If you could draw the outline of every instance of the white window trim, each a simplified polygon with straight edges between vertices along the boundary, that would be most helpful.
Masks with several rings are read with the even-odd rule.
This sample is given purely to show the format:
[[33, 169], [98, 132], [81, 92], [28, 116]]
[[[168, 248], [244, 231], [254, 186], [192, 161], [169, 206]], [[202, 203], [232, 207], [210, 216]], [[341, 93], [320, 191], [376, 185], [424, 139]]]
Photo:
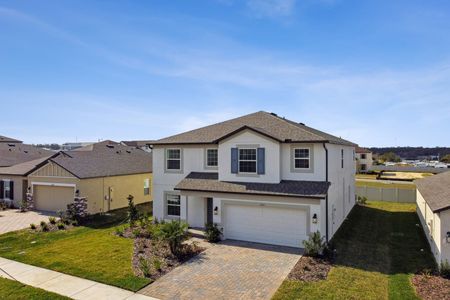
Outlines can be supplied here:
[[[219, 162], [218, 161], [218, 157], [219, 151], [218, 153], [218, 148], [206, 148], [205, 151], [205, 168], [208, 169], [217, 169], [218, 167]], [[215, 150], [217, 153], [217, 165], [208, 165], [208, 151], [210, 151], [211, 150]]]
[[[238, 174], [249, 174], [254, 175], [258, 173], [258, 147], [241, 147], [239, 148], [238, 149]], [[240, 163], [241, 161], [246, 162], [244, 161], [255, 162], [255, 172], [242, 172], [240, 169]], [[255, 150], [255, 160], [251, 160], [245, 159], [241, 160], [240, 157], [240, 150], [249, 150], [247, 149], [254, 150]]]
[[[151, 187], [151, 182], [149, 178], [145, 178], [144, 181], [144, 196], [150, 195], [151, 194], [151, 190], [150, 185]], [[146, 194], [146, 189], [148, 189], [148, 194]], [[148, 187], [147, 185], [148, 182]]]
[[[165, 214], [165, 217], [168, 218], [175, 219], [179, 219], [181, 216], [181, 195], [177, 193], [171, 192], [165, 192], [164, 195]], [[179, 197], [179, 205], [174, 204], [170, 204], [170, 206], [178, 206], [180, 209], [180, 215], [170, 215], [169, 212], [168, 208], [169, 206], [168, 197], [169, 195], [173, 195]]]
[[[310, 170], [311, 168], [311, 148], [309, 147], [294, 147], [293, 150], [293, 166], [294, 170]], [[298, 150], [308, 150], [308, 157], [306, 158], [296, 158], [295, 155], [295, 151]], [[308, 160], [308, 168], [298, 167], [296, 167], [295, 161], [297, 160]]]
[[[183, 150], [180, 148], [166, 148], [164, 154], [164, 169], [166, 173], [182, 173], [183, 171]], [[168, 167], [168, 163], [169, 159], [168, 154], [169, 150], [178, 150], [180, 153], [180, 158], [176, 159], [170, 158], [170, 160], [179, 160], [180, 162], [180, 168], [178, 169], [169, 169]]]
[[[14, 200], [10, 198], [11, 193], [10, 186], [10, 182], [13, 180], [9, 179], [3, 179], [0, 181], [3, 181], [4, 187], [3, 191], [3, 195], [1, 195], [0, 199], [7, 200]], [[7, 199], [5, 196], [6, 194], [6, 190], [10, 191], [9, 192], [9, 195]]]

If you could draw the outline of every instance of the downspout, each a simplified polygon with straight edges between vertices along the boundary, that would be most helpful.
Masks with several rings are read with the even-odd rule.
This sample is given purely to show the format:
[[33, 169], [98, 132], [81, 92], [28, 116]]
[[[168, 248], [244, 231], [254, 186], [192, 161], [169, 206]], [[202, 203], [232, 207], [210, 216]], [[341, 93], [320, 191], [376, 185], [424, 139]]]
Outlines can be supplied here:
[[[329, 224], [328, 201], [328, 188], [325, 196], [326, 214], [326, 242], [330, 241], [329, 240]], [[328, 150], [326, 146], [326, 143], [323, 143], [323, 147], [325, 150], [325, 179], [328, 184]]]

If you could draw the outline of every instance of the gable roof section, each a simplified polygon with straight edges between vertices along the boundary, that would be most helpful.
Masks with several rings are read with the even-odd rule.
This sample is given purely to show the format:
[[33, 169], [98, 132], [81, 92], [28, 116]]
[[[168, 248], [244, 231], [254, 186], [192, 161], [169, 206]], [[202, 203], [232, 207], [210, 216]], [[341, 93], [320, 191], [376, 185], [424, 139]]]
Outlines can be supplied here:
[[22, 141], [8, 137], [0, 135], [0, 143], [22, 143]]
[[98, 143], [79, 149], [72, 151], [64, 151], [50, 160], [80, 179], [113, 176], [137, 174], [148, 173], [152, 173], [152, 155], [140, 149], [126, 146], [110, 141], [106, 141]]
[[158, 140], [153, 143], [155, 145], [178, 144], [206, 144], [217, 143], [221, 140], [238, 132], [245, 129], [250, 129], [281, 142], [287, 142], [291, 143], [300, 142], [324, 142], [352, 146], [356, 146], [356, 144], [335, 136], [331, 135], [296, 122], [279, 117], [277, 115], [262, 111], [247, 115], [219, 123], [186, 132]]
[[7, 167], [15, 165], [40, 158], [48, 157], [56, 153], [55, 152], [39, 148], [32, 145], [25, 144], [19, 143], [0, 143], [0, 167]]
[[4, 167], [0, 168], [0, 174], [3, 175], [8, 175], [25, 176], [32, 172], [33, 171], [38, 167], [47, 161], [50, 157], [42, 157], [44, 158], [40, 158], [22, 163], [18, 164], [8, 167]]
[[236, 194], [248, 194], [265, 195], [282, 196], [308, 198], [317, 198], [321, 199], [325, 197], [329, 186], [329, 182], [309, 181], [303, 181], [283, 180], [279, 183], [266, 183], [244, 182], [238, 182], [218, 181], [218, 173], [196, 172], [192, 172], [182, 180], [175, 186], [175, 190], [187, 191], [206, 192], [231, 193]]
[[415, 181], [417, 188], [433, 212], [438, 212], [443, 210], [450, 209], [450, 171], [447, 172], [417, 180]]

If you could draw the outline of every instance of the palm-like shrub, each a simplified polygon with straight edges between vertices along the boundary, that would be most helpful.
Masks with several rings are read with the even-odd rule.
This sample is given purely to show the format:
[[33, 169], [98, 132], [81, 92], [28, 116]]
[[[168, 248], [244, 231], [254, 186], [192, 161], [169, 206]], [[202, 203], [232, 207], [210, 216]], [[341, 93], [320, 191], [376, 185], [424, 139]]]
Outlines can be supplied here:
[[308, 240], [303, 240], [303, 245], [305, 249], [305, 255], [309, 256], [316, 257], [322, 254], [326, 246], [325, 239], [326, 238], [322, 237], [319, 231], [318, 231], [311, 233], [307, 236], [309, 236]]
[[159, 224], [155, 232], [157, 238], [158, 238], [165, 242], [169, 245], [170, 250], [172, 254], [176, 255], [178, 254], [183, 242], [189, 237], [187, 232], [188, 226], [186, 223], [179, 221], [175, 220], [173, 221]]
[[208, 242], [216, 243], [220, 241], [222, 236], [222, 231], [218, 226], [216, 223], [209, 223], [205, 224], [206, 229], [205, 232], [205, 236]]

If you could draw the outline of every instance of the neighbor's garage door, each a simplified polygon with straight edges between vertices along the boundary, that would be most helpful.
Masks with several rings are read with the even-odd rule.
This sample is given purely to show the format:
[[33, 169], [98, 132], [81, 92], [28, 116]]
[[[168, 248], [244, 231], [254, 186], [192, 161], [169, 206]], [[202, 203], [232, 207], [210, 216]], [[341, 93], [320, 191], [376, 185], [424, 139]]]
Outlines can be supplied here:
[[306, 210], [279, 207], [232, 204], [226, 204], [224, 207], [224, 233], [226, 239], [232, 239], [287, 246], [301, 247], [301, 241], [307, 238], [307, 215]]
[[63, 211], [67, 210], [67, 204], [72, 203], [74, 199], [74, 187], [49, 186], [41, 185], [35, 185], [33, 188], [34, 199], [34, 203], [35, 209], [39, 210], [55, 212], [59, 210]]

